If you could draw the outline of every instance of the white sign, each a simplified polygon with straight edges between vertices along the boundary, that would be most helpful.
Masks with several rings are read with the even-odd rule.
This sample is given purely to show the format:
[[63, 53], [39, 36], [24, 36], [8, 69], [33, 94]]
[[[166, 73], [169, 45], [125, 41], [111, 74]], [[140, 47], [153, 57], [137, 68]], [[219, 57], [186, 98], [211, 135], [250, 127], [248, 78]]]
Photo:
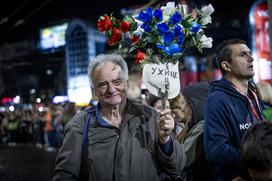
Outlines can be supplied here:
[[162, 97], [162, 95], [167, 95], [166, 99], [171, 99], [176, 97], [178, 95], [180, 91], [180, 86], [179, 71], [178, 60], [175, 64], [171, 63], [163, 64], [162, 63], [158, 64], [145, 64], [143, 70], [143, 78], [144, 84], [147, 88], [149, 92], [150, 92], [154, 95], [160, 97]]

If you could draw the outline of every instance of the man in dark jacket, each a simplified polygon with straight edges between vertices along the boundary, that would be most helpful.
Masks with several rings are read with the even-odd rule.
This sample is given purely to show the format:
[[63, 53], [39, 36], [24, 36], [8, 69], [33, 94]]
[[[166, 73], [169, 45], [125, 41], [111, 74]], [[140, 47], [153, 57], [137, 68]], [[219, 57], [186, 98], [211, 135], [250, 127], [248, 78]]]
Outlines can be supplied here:
[[220, 81], [215, 81], [211, 84], [211, 88], [205, 110], [204, 121], [204, 140], [205, 152], [208, 160], [212, 161], [214, 165], [216, 174], [216, 180], [231, 180], [237, 177], [243, 177], [247, 179], [248, 175], [245, 169], [242, 168], [240, 161], [240, 152], [239, 148], [241, 139], [244, 133], [253, 123], [262, 121], [263, 117], [260, 108], [260, 103], [256, 93], [256, 89], [249, 80], [254, 76], [253, 63], [253, 58], [249, 49], [243, 40], [236, 39], [232, 39], [223, 42], [218, 46], [216, 52], [217, 64], [221, 71], [223, 77]]
[[56, 161], [56, 166], [53, 180], [71, 180], [118, 181], [139, 180], [144, 181], [159, 180], [159, 172], [163, 171], [173, 178], [179, 177], [185, 162], [185, 155], [182, 147], [175, 138], [171, 134], [174, 127], [174, 119], [172, 118], [170, 109], [166, 109], [157, 114], [157, 112], [148, 106], [133, 103], [126, 99], [127, 84], [128, 78], [128, 70], [127, 65], [121, 56], [112, 54], [107, 55], [99, 55], [92, 61], [89, 67], [89, 75], [95, 93], [98, 98], [99, 102], [96, 108], [90, 109], [77, 114], [66, 126], [63, 144], [59, 151]]

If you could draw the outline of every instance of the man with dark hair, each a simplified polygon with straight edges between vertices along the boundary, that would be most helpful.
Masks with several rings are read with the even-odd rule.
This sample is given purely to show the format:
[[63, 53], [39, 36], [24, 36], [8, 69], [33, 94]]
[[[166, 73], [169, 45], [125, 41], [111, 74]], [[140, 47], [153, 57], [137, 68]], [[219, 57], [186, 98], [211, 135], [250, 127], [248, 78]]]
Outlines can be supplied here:
[[250, 176], [253, 180], [264, 181], [272, 180], [272, 123], [266, 121], [259, 124], [256, 124], [250, 127], [247, 131], [242, 139], [241, 144], [241, 161], [243, 165], [247, 168], [250, 175]]
[[221, 43], [217, 48], [216, 52], [217, 64], [221, 71], [223, 78], [211, 83], [211, 88], [205, 108], [204, 123], [204, 145], [207, 158], [209, 160], [213, 163], [215, 170], [216, 180], [231, 180], [237, 177], [248, 177], [246, 170], [241, 166], [240, 159], [240, 150], [239, 148], [241, 139], [244, 133], [253, 123], [262, 121], [263, 119], [262, 113], [260, 109], [260, 102], [256, 92], [256, 88], [249, 80], [254, 76], [253, 61], [254, 60], [248, 47], [245, 41], [238, 39], [231, 39]]

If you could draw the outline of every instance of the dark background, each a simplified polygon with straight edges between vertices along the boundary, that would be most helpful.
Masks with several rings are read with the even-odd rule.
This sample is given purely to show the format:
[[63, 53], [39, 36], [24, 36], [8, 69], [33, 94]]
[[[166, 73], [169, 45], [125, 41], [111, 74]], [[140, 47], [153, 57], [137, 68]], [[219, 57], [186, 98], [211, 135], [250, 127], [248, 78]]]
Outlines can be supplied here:
[[[14, 42], [25, 39], [30, 36], [33, 36], [38, 29], [65, 19], [80, 18], [95, 22], [98, 20], [99, 15], [112, 12], [117, 16], [119, 15], [120, 9], [136, 6], [140, 6], [148, 3], [148, 0], [27, 0], [23, 1], [15, 0], [9, 0], [2, 3], [0, 7], [0, 16], [1, 20], [0, 27], [1, 32], [0, 35], [1, 44], [9, 42]], [[228, 29], [235, 26], [238, 28], [239, 25], [243, 26], [242, 30], [246, 30], [239, 33], [240, 34], [247, 33], [247, 16], [251, 5], [253, 4], [254, 0], [230, 0], [226, 1], [212, 0], [192, 0], [188, 1], [189, 7], [200, 7], [209, 3], [210, 3], [214, 6], [215, 10], [214, 14], [212, 15], [213, 21], [213, 26], [222, 28], [223, 32], [218, 32], [218, 34], [222, 34], [222, 36], [228, 36], [228, 34], [238, 33], [239, 32], [229, 32]], [[6, 23], [5, 18], [9, 18]], [[164, 1], [159, 1], [163, 3]]]
[[[23, 1], [15, 0], [4, 1], [0, 6], [0, 49], [6, 45], [12, 44], [26, 40], [30, 40], [34, 47], [38, 45], [39, 29], [76, 18], [91, 22], [95, 25], [100, 15], [113, 12], [115, 16], [120, 17], [120, 10], [124, 8], [129, 8], [142, 6], [150, 2], [146, 0], [27, 0]], [[65, 51], [47, 52], [41, 52], [37, 49], [28, 55], [9, 59], [0, 59], [0, 97], [14, 96], [19, 93], [22, 95], [28, 95], [30, 89], [34, 88], [38, 90], [42, 90], [41, 94], [49, 95], [60, 94], [66, 94], [65, 89]], [[230, 0], [226, 1], [216, 0], [192, 0], [187, 3], [191, 8], [196, 7], [200, 8], [203, 5], [207, 5], [211, 3], [216, 11], [212, 15], [212, 24], [208, 24], [208, 29], [205, 30], [207, 35], [213, 37], [213, 48], [205, 50], [203, 56], [213, 53], [216, 46], [220, 42], [225, 39], [232, 38], [241, 38], [249, 42], [250, 35], [249, 20], [249, 14], [250, 8], [255, 1], [253, 0]], [[158, 1], [162, 3], [166, 1]]]

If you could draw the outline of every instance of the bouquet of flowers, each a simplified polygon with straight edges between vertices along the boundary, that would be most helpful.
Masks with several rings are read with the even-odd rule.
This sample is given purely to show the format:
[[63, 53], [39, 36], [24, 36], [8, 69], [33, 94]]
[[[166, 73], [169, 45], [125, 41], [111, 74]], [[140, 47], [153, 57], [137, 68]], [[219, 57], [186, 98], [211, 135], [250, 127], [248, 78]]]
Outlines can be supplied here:
[[119, 48], [128, 47], [130, 53], [135, 52], [135, 63], [165, 63], [170, 62], [174, 63], [179, 60], [184, 50], [195, 46], [201, 53], [203, 48], [212, 48], [212, 38], [206, 36], [203, 29], [205, 29], [207, 24], [211, 23], [211, 14], [215, 11], [211, 4], [204, 6], [200, 9], [193, 9], [189, 14], [187, 5], [181, 4], [175, 5], [175, 2], [169, 2], [164, 6], [154, 9], [150, 7], [142, 11], [137, 16], [125, 16], [122, 20], [115, 18], [112, 14], [101, 16], [97, 22], [98, 28], [101, 32], [105, 33], [108, 38], [107, 43], [112, 46], [119, 45]]

